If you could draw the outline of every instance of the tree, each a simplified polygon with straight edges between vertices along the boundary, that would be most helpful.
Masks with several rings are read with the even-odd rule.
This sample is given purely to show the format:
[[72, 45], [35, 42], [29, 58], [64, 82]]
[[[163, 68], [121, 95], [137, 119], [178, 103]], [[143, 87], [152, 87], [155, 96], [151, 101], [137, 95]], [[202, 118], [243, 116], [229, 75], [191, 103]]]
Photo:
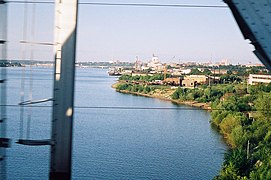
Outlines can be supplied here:
[[239, 117], [232, 114], [228, 114], [222, 121], [219, 126], [219, 127], [221, 131], [223, 135], [224, 133], [224, 136], [228, 137], [229, 135], [235, 127], [240, 126], [241, 126], [241, 122]]
[[173, 97], [171, 98], [175, 100], [179, 99], [183, 91], [182, 88], [178, 87], [180, 88], [177, 88], [174, 92], [171, 97]]
[[129, 86], [129, 84], [125, 83], [124, 84], [120, 84], [115, 88], [118, 90], [127, 90], [127, 89]]
[[197, 75], [204, 74], [196, 68], [194, 68], [192, 69], [191, 70], [190, 74], [193, 75]]
[[264, 120], [269, 120], [271, 117], [271, 94], [269, 93], [265, 93], [263, 92], [259, 94], [257, 100], [255, 102], [255, 107], [257, 111], [256, 116], [257, 119]]
[[148, 86], [145, 86], [143, 92], [146, 94], [150, 92], [151, 90], [152, 89]]
[[206, 75], [211, 75], [212, 73], [210, 69], [204, 69], [203, 74]]
[[220, 172], [219, 176], [215, 177], [215, 180], [240, 180], [241, 178], [242, 177], [238, 176], [238, 172], [236, 168], [233, 164], [234, 163], [229, 163], [229, 164], [224, 166], [222, 171]]

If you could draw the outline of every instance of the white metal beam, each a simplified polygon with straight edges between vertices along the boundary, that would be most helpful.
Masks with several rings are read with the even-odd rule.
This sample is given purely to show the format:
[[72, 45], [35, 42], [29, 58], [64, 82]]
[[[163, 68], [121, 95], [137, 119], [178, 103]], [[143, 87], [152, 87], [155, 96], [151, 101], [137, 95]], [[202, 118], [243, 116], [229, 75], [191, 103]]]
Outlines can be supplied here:
[[56, 0], [55, 9], [55, 63], [54, 86], [52, 130], [52, 137], [51, 156], [50, 175], [50, 179], [71, 179], [72, 138], [74, 101], [74, 86], [75, 66], [75, 62], [77, 18], [77, 10], [78, 4], [77, 0]]
[[[0, 179], [6, 180], [6, 150], [9, 146], [9, 139], [6, 138], [6, 119], [7, 121], [6, 114], [6, 106], [5, 108], [6, 102], [6, 68], [2, 66], [0, 76], [0, 101], [1, 105], [0, 109]], [[4, 0], [0, 0], [0, 58], [1, 62], [5, 67], [6, 59], [6, 42], [5, 44], [7, 37], [7, 5]]]

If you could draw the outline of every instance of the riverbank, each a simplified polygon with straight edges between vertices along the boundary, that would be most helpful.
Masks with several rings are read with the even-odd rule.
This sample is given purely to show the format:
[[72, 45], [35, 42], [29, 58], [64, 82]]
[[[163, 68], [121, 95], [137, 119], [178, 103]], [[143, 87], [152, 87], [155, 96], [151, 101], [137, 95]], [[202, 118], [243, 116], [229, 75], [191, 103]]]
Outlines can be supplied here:
[[[141, 82], [135, 78], [128, 77], [121, 79], [126, 81], [121, 83], [116, 86], [117, 90], [121, 92], [163, 99], [182, 104], [190, 105], [196, 107], [211, 110], [210, 105], [204, 106], [206, 104], [197, 102], [207, 102], [215, 107], [211, 112], [211, 123], [219, 132], [224, 138], [229, 147], [224, 159], [223, 165], [219, 173], [214, 179], [218, 180], [225, 179], [271, 179], [270, 171], [271, 167], [270, 158], [271, 160], [271, 131], [270, 127], [271, 111], [271, 84], [247, 85], [245, 82], [241, 83], [219, 84], [211, 86], [202, 86], [196, 89], [180, 88], [175, 88], [168, 86], [156, 85], [139, 83]], [[144, 82], [145, 79], [140, 80]]]
[[111, 87], [115, 89], [116, 89], [116, 91], [122, 93], [135, 95], [147, 97], [161, 99], [161, 100], [170, 101], [177, 104], [186, 105], [188, 106], [200, 108], [206, 110], [211, 111], [211, 108], [210, 103], [202, 103], [195, 101], [186, 101], [176, 100], [172, 99], [171, 95], [173, 94], [176, 89], [165, 89], [161, 90], [157, 89], [148, 93], [148, 94], [145, 93], [133, 92], [126, 90], [118, 90], [115, 88], [120, 84], [122, 83], [118, 82], [115, 82]]

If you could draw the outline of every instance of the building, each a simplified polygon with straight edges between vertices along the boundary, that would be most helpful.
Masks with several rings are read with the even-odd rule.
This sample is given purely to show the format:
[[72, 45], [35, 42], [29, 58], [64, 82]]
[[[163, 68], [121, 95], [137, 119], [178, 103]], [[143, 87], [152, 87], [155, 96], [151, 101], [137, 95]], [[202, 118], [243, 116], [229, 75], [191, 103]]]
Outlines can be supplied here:
[[167, 79], [163, 80], [163, 84], [175, 86], [180, 86], [181, 84], [181, 78], [165, 78]]
[[228, 70], [226, 69], [211, 69], [210, 72], [211, 70], [212, 74], [227, 74]]
[[229, 60], [227, 59], [222, 59], [219, 64], [220, 65], [224, 66], [228, 66], [229, 64]]
[[172, 69], [171, 75], [175, 77], [177, 76], [181, 76], [182, 74], [180, 71], [180, 69]]
[[190, 76], [185, 76], [183, 80], [181, 82], [181, 86], [186, 87], [197, 87], [198, 85], [207, 84], [211, 84], [219, 82], [219, 77], [215, 77], [203, 75], [188, 75]]
[[255, 64], [253, 64], [250, 62], [251, 63], [244, 65], [247, 67], [266, 67], [264, 65], [259, 63]]
[[195, 87], [199, 84], [196, 83], [198, 82], [193, 79], [183, 79], [181, 83], [181, 86], [184, 87]]
[[135, 71], [141, 71], [142, 70], [141, 66], [142, 68], [142, 63], [138, 58], [137, 56], [136, 59], [134, 66]]
[[185, 76], [181, 83], [183, 87], [195, 87], [199, 84], [207, 84], [208, 82], [208, 77], [204, 75], [188, 75], [190, 76]]
[[271, 83], [271, 75], [263, 75], [253, 74], [249, 74], [248, 80], [248, 84], [250, 85], [254, 85], [260, 83]]
[[181, 70], [181, 74], [187, 74], [191, 73], [191, 69], [181, 69], [180, 72]]
[[154, 55], [153, 56], [151, 60], [151, 61], [148, 62], [147, 67], [152, 68], [157, 68], [157, 66], [162, 66], [162, 64], [160, 62], [158, 57]]

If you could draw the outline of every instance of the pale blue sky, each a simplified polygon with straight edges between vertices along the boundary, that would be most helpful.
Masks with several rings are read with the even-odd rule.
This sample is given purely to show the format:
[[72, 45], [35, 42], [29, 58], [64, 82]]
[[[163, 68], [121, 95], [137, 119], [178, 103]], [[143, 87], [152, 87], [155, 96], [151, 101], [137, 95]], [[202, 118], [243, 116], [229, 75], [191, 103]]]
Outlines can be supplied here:
[[[107, 61], [111, 60], [134, 61], [136, 56], [141, 60], [147, 62], [151, 57], [153, 53], [158, 56], [162, 62], [167, 62], [171, 61], [178, 62], [188, 61], [207, 62], [211, 60], [214, 62], [224, 59], [229, 59], [232, 64], [242, 63], [245, 64], [250, 62], [257, 63], [259, 62], [252, 52], [253, 48], [248, 41], [245, 41], [229, 9], [199, 8], [139, 7], [92, 6], [88, 5], [79, 5], [79, 12], [78, 33], [77, 50], [77, 61]], [[23, 5], [9, 4], [9, 58], [21, 59], [20, 46], [17, 42], [22, 39], [23, 19]], [[54, 5], [37, 5], [36, 37], [37, 41], [53, 42], [54, 10]], [[226, 5], [220, 0], [136, 0], [116, 1], [108, 0], [98, 1], [94, 2], [135, 3], [177, 4]], [[48, 60], [53, 60], [52, 47], [35, 47], [35, 59]], [[29, 5], [30, 15], [33, 6]], [[86, 0], [80, 2], [91, 2]], [[30, 28], [28, 32], [30, 36]], [[29, 35], [27, 39], [31, 39]]]

